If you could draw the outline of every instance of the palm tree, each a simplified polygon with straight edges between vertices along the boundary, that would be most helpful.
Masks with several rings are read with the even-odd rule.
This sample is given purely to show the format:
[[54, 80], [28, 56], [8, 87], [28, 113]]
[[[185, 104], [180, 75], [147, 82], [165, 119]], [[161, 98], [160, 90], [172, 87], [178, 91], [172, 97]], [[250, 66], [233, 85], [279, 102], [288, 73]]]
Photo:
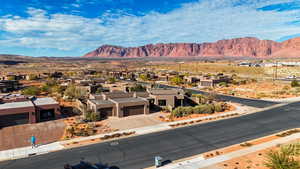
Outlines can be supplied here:
[[282, 146], [280, 150], [274, 151], [270, 151], [267, 155], [267, 160], [265, 164], [265, 166], [271, 169], [299, 169], [300, 167], [300, 163], [294, 159], [294, 156], [299, 155], [299, 143], [297, 144], [291, 144], [286, 146]]

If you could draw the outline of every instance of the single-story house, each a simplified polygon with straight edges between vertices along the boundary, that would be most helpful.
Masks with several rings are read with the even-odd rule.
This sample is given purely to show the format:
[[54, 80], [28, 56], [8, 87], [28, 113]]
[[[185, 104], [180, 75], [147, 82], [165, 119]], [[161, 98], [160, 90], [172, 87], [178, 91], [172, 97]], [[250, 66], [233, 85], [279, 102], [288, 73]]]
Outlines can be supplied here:
[[161, 107], [165, 107], [165, 106], [169, 107], [174, 108], [178, 106], [182, 106], [184, 105], [185, 93], [182, 89], [148, 89], [149, 97], [153, 99], [153, 103], [158, 106]]
[[110, 92], [112, 93], [108, 93], [100, 95], [93, 95], [89, 97], [91, 98], [87, 100], [87, 107], [94, 112], [100, 113], [99, 114], [101, 118], [106, 118], [110, 116], [120, 117], [124, 117], [133, 115], [144, 114], [149, 114], [149, 103], [147, 99], [140, 97], [134, 97], [130, 95], [133, 95], [129, 93], [125, 93], [117, 92], [118, 93]]
[[60, 113], [60, 107], [58, 103], [52, 98], [38, 98], [32, 97], [34, 98], [27, 98], [26, 100], [10, 102], [4, 102], [0, 100], [0, 127], [2, 127], [20, 124], [35, 123], [44, 121], [53, 120], [58, 117], [59, 117]]

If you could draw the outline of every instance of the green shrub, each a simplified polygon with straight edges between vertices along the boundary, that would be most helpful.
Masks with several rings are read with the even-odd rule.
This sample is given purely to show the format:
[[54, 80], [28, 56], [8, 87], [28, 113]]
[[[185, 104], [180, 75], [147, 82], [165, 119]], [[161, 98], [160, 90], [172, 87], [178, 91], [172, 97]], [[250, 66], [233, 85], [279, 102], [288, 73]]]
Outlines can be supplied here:
[[33, 86], [26, 88], [21, 91], [23, 93], [21, 94], [28, 95], [33, 95], [31, 96], [39, 95], [41, 91], [40, 88]]
[[201, 104], [203, 105], [199, 105], [195, 107], [194, 106], [193, 112], [196, 114], [210, 114], [214, 113], [214, 106], [211, 104]]
[[220, 82], [218, 85], [222, 87], [228, 87], [229, 86], [227, 82]]
[[214, 103], [214, 108], [215, 112], [220, 112], [224, 111], [223, 103]]
[[182, 106], [175, 108], [171, 113], [172, 116], [175, 117], [182, 117], [190, 115], [193, 113], [193, 107], [187, 106], [189, 107], [180, 107]]
[[146, 87], [144, 87], [144, 86], [140, 84], [136, 84], [135, 86], [131, 87], [130, 86], [130, 91], [133, 92], [142, 92], [146, 91]]

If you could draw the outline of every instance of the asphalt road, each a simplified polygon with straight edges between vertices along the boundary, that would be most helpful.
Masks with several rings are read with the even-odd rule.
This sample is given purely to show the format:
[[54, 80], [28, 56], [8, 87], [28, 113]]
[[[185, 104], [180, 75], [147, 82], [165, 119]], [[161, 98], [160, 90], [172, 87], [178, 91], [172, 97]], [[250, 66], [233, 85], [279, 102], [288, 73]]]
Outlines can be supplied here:
[[100, 162], [117, 166], [121, 169], [138, 169], [154, 165], [154, 156], [159, 155], [165, 159], [171, 161], [191, 156], [211, 150], [223, 147], [268, 135], [291, 128], [300, 127], [300, 102], [280, 107], [239, 117], [202, 124], [155, 133], [118, 140], [112, 144], [112, 142], [101, 143], [42, 155], [33, 157], [0, 163], [0, 169], [62, 169], [65, 163], [76, 164], [83, 157], [87, 160], [94, 163]]

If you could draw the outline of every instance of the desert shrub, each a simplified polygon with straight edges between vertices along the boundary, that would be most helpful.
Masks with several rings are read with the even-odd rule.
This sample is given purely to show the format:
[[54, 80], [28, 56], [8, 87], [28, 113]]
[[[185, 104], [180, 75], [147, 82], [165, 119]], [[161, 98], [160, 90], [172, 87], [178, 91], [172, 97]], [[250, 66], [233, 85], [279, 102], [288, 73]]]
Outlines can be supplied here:
[[272, 169], [299, 169], [300, 167], [300, 163], [294, 158], [295, 156], [290, 152], [293, 152], [292, 147], [288, 148], [282, 148], [281, 146], [281, 149], [274, 151], [272, 150], [267, 153], [266, 160], [264, 164], [267, 168]]
[[34, 96], [40, 94], [41, 91], [38, 87], [34, 86], [29, 86], [31, 87], [26, 88], [21, 91], [22, 94], [26, 95], [30, 95]]
[[201, 104], [203, 105], [199, 105], [195, 107], [194, 106], [193, 112], [197, 114], [210, 114], [214, 113], [214, 106], [211, 104]]
[[220, 112], [224, 111], [223, 103], [214, 103], [214, 111], [216, 112]]
[[196, 114], [202, 114], [203, 112], [203, 106], [199, 105], [195, 107], [194, 106], [193, 113]]
[[251, 82], [256, 83], [257, 81], [257, 79], [251, 79]]
[[291, 83], [291, 87], [299, 87], [300, 86], [297, 80], [293, 80]]
[[257, 98], [261, 98], [268, 97], [268, 95], [266, 93], [262, 92], [261, 92], [257, 94]]
[[249, 147], [253, 145], [252, 143], [246, 142], [245, 143], [241, 143], [240, 146], [245, 147]]
[[222, 87], [228, 87], [229, 86], [227, 82], [220, 82], [218, 85]]
[[93, 122], [101, 120], [101, 118], [99, 114], [91, 111], [92, 110], [88, 110], [88, 112], [87, 110], [85, 114], [84, 112], [84, 116], [85, 120], [89, 121], [93, 121]]
[[300, 87], [295, 87], [290, 91], [295, 95], [296, 95], [300, 94]]
[[238, 83], [241, 85], [243, 85], [247, 84], [247, 80], [242, 80]]
[[211, 114], [215, 112], [215, 108], [214, 104], [207, 104], [207, 108], [208, 107], [206, 112], [207, 114]]
[[291, 87], [287, 85], [285, 85], [282, 90], [290, 90]]
[[286, 94], [288, 92], [285, 90], [282, 90], [278, 91], [273, 91], [272, 94], [276, 94], [279, 95]]
[[235, 85], [239, 85], [239, 81], [235, 80], [232, 80], [231, 83]]
[[187, 116], [193, 113], [193, 107], [187, 106], [189, 107], [180, 107], [182, 106], [175, 108], [171, 113], [172, 116], [175, 117], [182, 117]]

